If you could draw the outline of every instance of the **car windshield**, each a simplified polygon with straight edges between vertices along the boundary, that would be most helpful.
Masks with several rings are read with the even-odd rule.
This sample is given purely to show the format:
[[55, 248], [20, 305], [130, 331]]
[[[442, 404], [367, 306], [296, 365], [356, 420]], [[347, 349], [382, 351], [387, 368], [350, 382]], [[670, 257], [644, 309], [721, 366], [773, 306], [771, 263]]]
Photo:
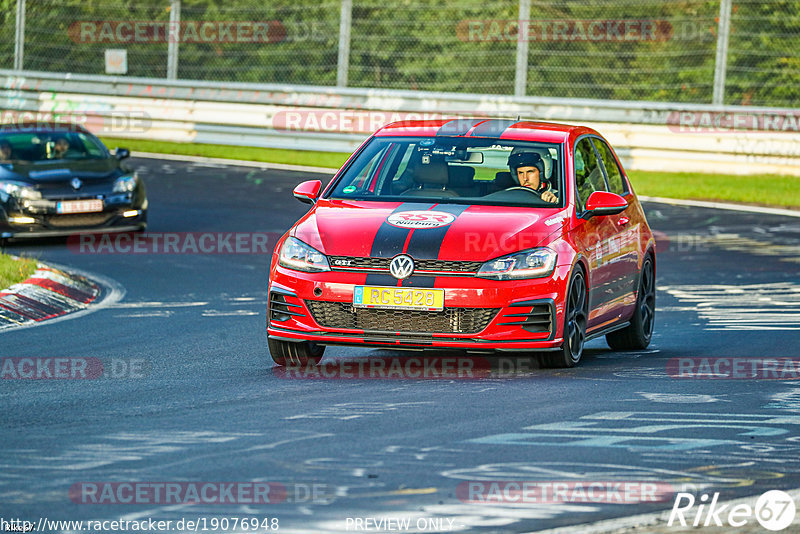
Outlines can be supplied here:
[[0, 163], [7, 162], [33, 163], [62, 160], [93, 159], [103, 159], [109, 157], [107, 150], [96, 138], [81, 132], [59, 131], [35, 131], [31, 132], [8, 132], [0, 133]]
[[[528, 142], [491, 138], [437, 137], [375, 137], [358, 155], [328, 195], [328, 198], [385, 201], [406, 201], [410, 199], [435, 202], [501, 205], [519, 205], [539, 207], [560, 207], [564, 201], [562, 153], [561, 144]], [[534, 192], [530, 186], [522, 188], [509, 167], [509, 156], [525, 153], [524, 157], [516, 156], [519, 161], [535, 162], [540, 174], [540, 187]], [[557, 203], [546, 202], [538, 195], [545, 189], [550, 191], [559, 199]]]

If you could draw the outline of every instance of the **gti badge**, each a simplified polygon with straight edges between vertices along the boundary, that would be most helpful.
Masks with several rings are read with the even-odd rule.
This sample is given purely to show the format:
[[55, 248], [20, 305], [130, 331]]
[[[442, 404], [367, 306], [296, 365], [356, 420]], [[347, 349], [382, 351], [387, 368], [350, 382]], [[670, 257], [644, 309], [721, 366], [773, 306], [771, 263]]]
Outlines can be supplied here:
[[78, 178], [76, 177], [72, 179], [70, 183], [74, 190], [79, 190], [82, 186], [82, 181]]
[[389, 267], [390, 273], [396, 278], [401, 280], [410, 277], [414, 270], [414, 261], [409, 255], [399, 255], [391, 260]]

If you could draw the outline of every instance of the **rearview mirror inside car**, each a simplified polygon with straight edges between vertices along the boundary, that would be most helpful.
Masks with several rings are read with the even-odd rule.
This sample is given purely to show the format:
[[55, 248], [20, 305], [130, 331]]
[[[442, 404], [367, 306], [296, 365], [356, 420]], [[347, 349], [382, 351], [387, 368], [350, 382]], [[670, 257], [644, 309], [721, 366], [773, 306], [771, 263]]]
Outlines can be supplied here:
[[594, 191], [586, 201], [585, 210], [582, 216], [583, 219], [588, 219], [594, 216], [612, 215], [620, 213], [628, 207], [627, 201], [621, 196], [614, 193], [603, 191]]
[[304, 203], [310, 204], [314, 203], [323, 183], [319, 180], [312, 180], [303, 182], [296, 186], [293, 191], [293, 196]]

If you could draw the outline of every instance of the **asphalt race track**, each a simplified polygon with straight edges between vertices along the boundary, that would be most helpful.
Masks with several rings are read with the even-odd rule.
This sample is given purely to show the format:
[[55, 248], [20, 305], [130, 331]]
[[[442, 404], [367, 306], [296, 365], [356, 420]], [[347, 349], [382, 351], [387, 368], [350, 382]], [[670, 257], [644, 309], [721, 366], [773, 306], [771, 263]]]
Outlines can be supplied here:
[[[112, 279], [126, 291], [123, 300], [82, 317], [0, 334], [0, 357], [96, 358], [119, 367], [115, 376], [89, 380], [1, 380], [0, 495], [2, 514], [30, 520], [119, 519], [279, 518], [280, 532], [344, 532], [355, 529], [355, 519], [386, 517], [426, 522], [429, 531], [526, 532], [672, 508], [674, 491], [719, 492], [721, 501], [800, 487], [800, 382], [783, 365], [759, 379], [674, 378], [677, 358], [800, 358], [800, 218], [646, 203], [648, 222], [659, 232], [656, 334], [650, 350], [642, 353], [612, 353], [601, 339], [591, 342], [580, 367], [570, 370], [539, 370], [526, 359], [489, 376], [466, 379], [305, 379], [274, 372], [266, 349], [265, 298], [269, 257], [265, 254], [83, 253], [62, 239], [11, 244], [8, 249]], [[149, 233], [228, 232], [281, 234], [306, 210], [290, 196], [293, 185], [319, 175], [241, 167], [134, 159], [151, 199]], [[84, 483], [201, 482], [270, 483], [286, 492], [277, 504], [197, 504], [148, 502], [94, 504], [69, 490]], [[671, 490], [658, 501], [630, 497], [630, 502], [514, 502], [514, 494], [485, 504], [465, 497], [463, 483], [488, 481], [655, 482]], [[411, 354], [329, 347], [324, 362], [345, 363]]]

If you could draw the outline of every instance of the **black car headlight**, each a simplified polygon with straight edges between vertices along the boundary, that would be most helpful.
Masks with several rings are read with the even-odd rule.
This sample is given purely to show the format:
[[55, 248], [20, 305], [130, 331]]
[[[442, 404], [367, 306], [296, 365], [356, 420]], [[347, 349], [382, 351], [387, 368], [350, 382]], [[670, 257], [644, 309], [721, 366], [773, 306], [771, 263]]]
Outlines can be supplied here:
[[0, 192], [2, 192], [9, 196], [19, 200], [37, 200], [42, 198], [41, 192], [36, 189], [29, 184], [19, 182], [7, 181], [0, 181]]
[[557, 258], [557, 252], [547, 248], [537, 248], [507, 255], [484, 263], [477, 274], [478, 277], [505, 280], [539, 278], [549, 276], [554, 270]]
[[113, 186], [113, 193], [123, 193], [130, 192], [134, 191], [138, 183], [138, 177], [136, 173], [124, 175], [116, 179]]
[[279, 258], [279, 265], [295, 270], [306, 272], [313, 272], [330, 271], [330, 266], [327, 258], [324, 254], [307, 244], [294, 237], [288, 237], [284, 242], [281, 248]]

